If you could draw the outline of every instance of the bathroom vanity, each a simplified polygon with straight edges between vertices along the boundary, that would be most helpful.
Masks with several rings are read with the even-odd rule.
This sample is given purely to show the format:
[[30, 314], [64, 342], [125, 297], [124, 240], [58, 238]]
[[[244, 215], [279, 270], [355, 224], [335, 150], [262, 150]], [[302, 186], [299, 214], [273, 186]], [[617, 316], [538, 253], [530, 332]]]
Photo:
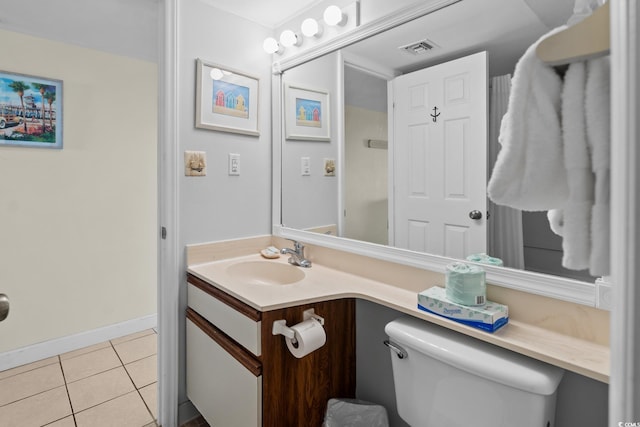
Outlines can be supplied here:
[[[312, 268], [303, 269], [289, 265], [285, 256], [275, 260], [267, 260], [258, 255], [260, 249], [272, 245], [284, 247], [291, 243], [271, 236], [191, 246], [187, 248], [188, 269], [187, 352], [187, 395], [202, 414], [214, 425], [262, 425], [267, 426], [320, 425], [329, 397], [355, 397], [356, 356], [355, 351], [355, 299], [362, 299], [420, 319], [550, 364], [606, 384], [609, 374], [609, 347], [597, 329], [607, 330], [606, 313], [586, 307], [528, 294], [516, 295], [502, 288], [489, 290], [489, 299], [511, 306], [509, 324], [492, 334], [417, 310], [417, 293], [431, 286], [445, 284], [443, 274], [314, 246], [307, 246], [308, 256], [313, 262]], [[310, 307], [324, 319], [327, 338], [325, 346], [298, 360], [290, 354], [282, 336], [272, 334], [273, 321], [284, 319], [290, 325], [303, 321], [301, 313]], [[358, 324], [358, 335], [369, 325]]]
[[[355, 301], [351, 298], [306, 304], [266, 311], [259, 310], [189, 273], [188, 280], [187, 338], [187, 396], [212, 426], [285, 426], [318, 425], [322, 423], [327, 400], [332, 397], [355, 397]], [[304, 311], [311, 308], [323, 317], [327, 340], [325, 346], [298, 360], [287, 349], [282, 335], [272, 335], [272, 322], [285, 319], [288, 326], [302, 321]]]

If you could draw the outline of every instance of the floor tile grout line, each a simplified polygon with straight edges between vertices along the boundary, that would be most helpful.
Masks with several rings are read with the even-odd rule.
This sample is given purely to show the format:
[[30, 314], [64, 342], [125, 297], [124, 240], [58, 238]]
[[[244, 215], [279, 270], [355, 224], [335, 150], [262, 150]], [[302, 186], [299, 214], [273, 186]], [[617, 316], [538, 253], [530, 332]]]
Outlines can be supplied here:
[[[147, 424], [155, 424], [157, 427], [157, 421], [140, 391], [141, 389], [158, 382], [156, 381], [138, 388], [126, 368], [126, 366], [111, 339], [103, 342], [108, 344], [103, 347], [67, 358], [63, 359], [61, 353], [50, 358], [56, 358], [56, 361], [8, 376], [4, 378], [0, 379], [0, 381], [22, 374], [53, 365], [58, 363], [63, 379], [63, 384], [17, 400], [0, 406], [1, 407], [7, 406], [58, 388], [64, 386], [71, 410], [71, 414], [65, 416], [59, 420], [55, 420], [48, 424], [54, 423], [72, 415], [74, 424], [77, 427], [76, 415], [87, 410], [116, 399], [136, 391], [141, 399], [153, 421]], [[70, 396], [68, 385], [99, 374], [119, 368], [121, 365], [132, 383], [134, 390], [131, 391], [77, 412], [74, 411]], [[110, 347], [113, 349], [120, 362], [120, 365], [92, 375], [74, 381], [68, 382], [64, 371], [63, 360], [67, 361], [82, 356], [87, 355]], [[153, 330], [144, 335], [131, 339], [120, 342], [116, 345], [122, 344], [146, 337], [150, 335], [157, 335], [157, 331]], [[157, 356], [157, 349], [156, 352], [138, 359], [134, 360], [128, 363], [133, 363], [153, 356]], [[97, 343], [93, 345], [103, 344]], [[37, 363], [38, 361], [30, 363]]]
[[[63, 383], [65, 384], [57, 385], [46, 390], [42, 390], [38, 392], [7, 403], [0, 405], [0, 408], [2, 408], [33, 397], [36, 396], [46, 393], [66, 385], [66, 383], [64, 377], [64, 373], [63, 376]], [[48, 367], [49, 367], [55, 364], [56, 363], [54, 363], [47, 365], [36, 369], [38, 369]], [[61, 370], [62, 372], [62, 368], [59, 362], [57, 362]]]
[[138, 391], [134, 389], [125, 393], [108, 399], [104, 401], [81, 410], [73, 413], [75, 420], [75, 415], [80, 414], [89, 410], [95, 408], [99, 406], [113, 401], [127, 395]]
[[[140, 391], [140, 389], [136, 389], [137, 392], [141, 399], [153, 421], [154, 422], [156, 422], [156, 419], [143, 396], [142, 395]], [[148, 422], [147, 425], [149, 424]]]
[[9, 406], [33, 397], [52, 391], [65, 386], [65, 384], [61, 385], [59, 385], [50, 389], [39, 392], [34, 394], [14, 401], [3, 405], [0, 405], [0, 408], [5, 408], [3, 407]]
[[[59, 363], [59, 361], [55, 361], [57, 362], [52, 362], [44, 365], [35, 367], [24, 371], [15, 373], [16, 374], [9, 375], [3, 378], [0, 378], [0, 382], [7, 379], [12, 377], [30, 372], [34, 370], [46, 367], [52, 365], [56, 363]], [[12, 369], [16, 369], [26, 365], [32, 364], [40, 362], [41, 361], [36, 361], [34, 362], [28, 363], [24, 365], [22, 365], [12, 368], [7, 369], [3, 371], [0, 371], [0, 375], [1, 374], [8, 371]], [[48, 358], [44, 358], [46, 359], [41, 359], [43, 360], [50, 359]], [[57, 356], [51, 356], [54, 357], [59, 357]]]
[[[131, 375], [126, 368], [126, 366], [115, 348], [114, 344], [110, 344], [114, 347], [114, 350], [116, 353], [119, 359], [123, 365], [125, 371], [133, 385], [135, 389], [146, 408], [151, 417], [154, 422], [156, 420], [147, 403], [141, 393], [140, 390], [131, 376]], [[152, 356], [147, 356], [150, 357]]]
[[63, 378], [66, 392], [70, 407], [71, 411], [71, 415], [73, 418], [74, 426], [78, 426], [75, 418], [75, 413], [72, 401], [71, 400], [67, 381], [63, 365], [62, 364], [62, 359], [60, 355], [58, 355], [58, 363], [59, 363]]
[[66, 384], [74, 384], [81, 381], [94, 377], [98, 375], [104, 374], [104, 373], [112, 371], [121, 367], [126, 369], [123, 365], [119, 365], [105, 370], [100, 372], [94, 373], [85, 377], [71, 381], [66, 382]]

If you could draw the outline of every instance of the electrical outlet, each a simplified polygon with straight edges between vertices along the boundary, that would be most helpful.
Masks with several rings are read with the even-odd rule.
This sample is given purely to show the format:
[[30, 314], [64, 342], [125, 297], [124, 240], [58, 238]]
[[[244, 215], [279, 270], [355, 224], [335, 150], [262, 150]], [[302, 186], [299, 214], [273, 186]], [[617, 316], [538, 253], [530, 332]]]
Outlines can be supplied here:
[[301, 175], [304, 176], [309, 176], [311, 175], [310, 166], [310, 158], [308, 157], [301, 157]]
[[228, 174], [231, 176], [236, 176], [240, 175], [240, 154], [233, 153], [229, 153], [228, 157], [229, 161], [228, 168]]
[[185, 176], [206, 176], [206, 153], [201, 151], [185, 151], [184, 154], [185, 172]]

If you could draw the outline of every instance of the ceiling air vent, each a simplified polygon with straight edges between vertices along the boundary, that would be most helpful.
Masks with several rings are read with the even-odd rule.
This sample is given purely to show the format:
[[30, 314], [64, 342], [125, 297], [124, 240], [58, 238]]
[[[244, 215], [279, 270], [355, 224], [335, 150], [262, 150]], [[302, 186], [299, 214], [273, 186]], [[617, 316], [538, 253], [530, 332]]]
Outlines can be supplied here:
[[434, 43], [428, 40], [424, 39], [424, 40], [419, 41], [403, 46], [399, 47], [399, 49], [407, 52], [414, 55], [419, 55], [424, 54], [428, 52], [437, 47]]

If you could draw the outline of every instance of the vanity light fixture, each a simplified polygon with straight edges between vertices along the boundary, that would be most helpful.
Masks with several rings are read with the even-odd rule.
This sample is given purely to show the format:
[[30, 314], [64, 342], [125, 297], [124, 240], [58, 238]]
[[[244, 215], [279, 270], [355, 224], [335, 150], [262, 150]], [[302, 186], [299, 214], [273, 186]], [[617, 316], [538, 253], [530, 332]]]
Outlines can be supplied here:
[[309, 37], [314, 37], [318, 38], [322, 36], [323, 29], [316, 19], [311, 18], [307, 18], [302, 22], [301, 27], [301, 31], [304, 36]]
[[277, 53], [281, 54], [284, 50], [280, 45], [276, 39], [272, 37], [269, 37], [263, 41], [263, 48], [266, 53], [271, 54]]
[[346, 14], [343, 14], [341, 9], [337, 5], [332, 5], [327, 7], [323, 14], [323, 18], [326, 24], [330, 26], [344, 26], [347, 22], [348, 18]]
[[212, 68], [210, 73], [210, 77], [214, 80], [219, 80], [223, 78], [225, 74], [224, 73], [221, 69], [217, 68]]
[[285, 47], [298, 46], [302, 44], [302, 38], [297, 35], [294, 31], [290, 30], [284, 30], [280, 36], [280, 43]]

